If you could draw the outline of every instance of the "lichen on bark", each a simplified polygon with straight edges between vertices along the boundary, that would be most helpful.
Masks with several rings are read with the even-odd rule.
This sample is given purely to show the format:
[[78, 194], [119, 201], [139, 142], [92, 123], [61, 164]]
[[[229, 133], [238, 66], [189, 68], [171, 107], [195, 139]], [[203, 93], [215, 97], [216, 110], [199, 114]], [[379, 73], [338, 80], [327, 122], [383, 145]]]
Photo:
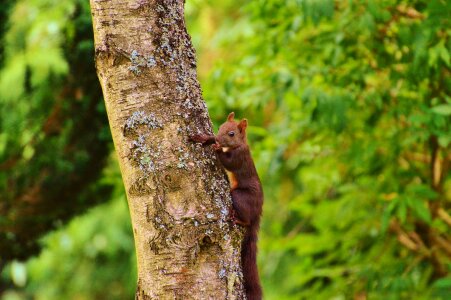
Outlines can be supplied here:
[[184, 15], [184, 1], [164, 0], [111, 1], [91, 0], [95, 39], [97, 72], [102, 86], [112, 133], [127, 194], [135, 239], [138, 264], [138, 280], [137, 299], [243, 299], [242, 280], [240, 265], [240, 230], [226, 222], [231, 202], [229, 188], [222, 169], [212, 150], [188, 142], [188, 136], [198, 133], [211, 133], [212, 127], [197, 78], [195, 53], [185, 26]]

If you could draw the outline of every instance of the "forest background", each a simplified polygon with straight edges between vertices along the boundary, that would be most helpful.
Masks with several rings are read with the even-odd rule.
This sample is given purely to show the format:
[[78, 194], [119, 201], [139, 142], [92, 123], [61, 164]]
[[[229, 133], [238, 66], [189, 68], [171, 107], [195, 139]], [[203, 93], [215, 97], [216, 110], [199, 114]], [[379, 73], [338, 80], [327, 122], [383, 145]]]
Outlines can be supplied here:
[[[450, 66], [451, 2], [444, 0], [418, 1], [382, 1], [280, 0], [230, 1], [186, 0], [187, 26], [197, 51], [198, 73], [210, 114], [217, 128], [230, 111], [249, 119], [249, 138], [252, 151], [265, 191], [264, 214], [259, 243], [259, 266], [266, 299], [451, 299], [451, 87]], [[136, 268], [133, 239], [125, 195], [112, 144], [99, 84], [95, 73], [91, 16], [88, 0], [3, 0], [0, 9], [0, 299], [134, 299]]]

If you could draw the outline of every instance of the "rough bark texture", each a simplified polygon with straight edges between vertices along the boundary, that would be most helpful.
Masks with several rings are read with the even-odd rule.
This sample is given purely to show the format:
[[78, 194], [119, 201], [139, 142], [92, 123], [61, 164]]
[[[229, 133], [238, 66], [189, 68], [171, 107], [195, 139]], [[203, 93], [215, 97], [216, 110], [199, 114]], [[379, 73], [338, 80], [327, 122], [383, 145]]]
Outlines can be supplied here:
[[136, 294], [137, 299], [242, 299], [243, 295], [240, 265], [240, 233], [238, 228], [233, 228], [226, 222], [231, 202], [229, 188], [222, 169], [212, 150], [188, 142], [186, 137], [199, 133], [211, 133], [211, 124], [196, 75], [195, 53], [185, 27], [183, 0], [151, 0], [119, 1], [91, 0], [95, 41], [97, 72], [102, 86], [115, 147], [118, 155], [122, 174], [127, 193], [135, 240], [138, 264], [138, 286]]

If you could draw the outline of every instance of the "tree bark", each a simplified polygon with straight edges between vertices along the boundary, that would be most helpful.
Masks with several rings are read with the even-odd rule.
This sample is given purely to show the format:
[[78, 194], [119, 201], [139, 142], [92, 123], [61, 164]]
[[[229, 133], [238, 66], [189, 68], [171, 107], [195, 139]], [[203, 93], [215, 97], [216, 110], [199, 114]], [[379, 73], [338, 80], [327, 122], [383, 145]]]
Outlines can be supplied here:
[[226, 222], [231, 204], [229, 188], [222, 169], [212, 150], [186, 141], [188, 136], [200, 133], [211, 133], [212, 127], [197, 79], [195, 53], [185, 26], [183, 0], [151, 0], [121, 1], [90, 0], [94, 29], [97, 72], [102, 88], [115, 147], [118, 156], [129, 205], [137, 253], [138, 275], [137, 299], [244, 299], [240, 263], [240, 251], [241, 231]]

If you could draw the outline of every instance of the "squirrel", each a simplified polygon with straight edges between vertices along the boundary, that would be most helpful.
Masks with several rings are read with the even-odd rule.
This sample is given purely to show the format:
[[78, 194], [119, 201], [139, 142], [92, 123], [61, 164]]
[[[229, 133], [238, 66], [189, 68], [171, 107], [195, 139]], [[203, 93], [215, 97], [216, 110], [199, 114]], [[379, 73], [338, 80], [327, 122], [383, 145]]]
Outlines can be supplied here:
[[189, 140], [205, 145], [212, 145], [216, 152], [229, 177], [233, 207], [230, 215], [233, 223], [246, 227], [245, 235], [241, 247], [241, 261], [244, 279], [244, 286], [248, 300], [262, 300], [262, 292], [258, 272], [256, 259], [257, 253], [257, 241], [263, 202], [263, 192], [261, 183], [259, 178], [247, 143], [246, 130], [248, 124], [246, 119], [237, 122], [233, 119], [235, 115], [232, 111], [228, 116], [227, 121], [220, 126], [217, 136], [203, 134], [191, 136]]

